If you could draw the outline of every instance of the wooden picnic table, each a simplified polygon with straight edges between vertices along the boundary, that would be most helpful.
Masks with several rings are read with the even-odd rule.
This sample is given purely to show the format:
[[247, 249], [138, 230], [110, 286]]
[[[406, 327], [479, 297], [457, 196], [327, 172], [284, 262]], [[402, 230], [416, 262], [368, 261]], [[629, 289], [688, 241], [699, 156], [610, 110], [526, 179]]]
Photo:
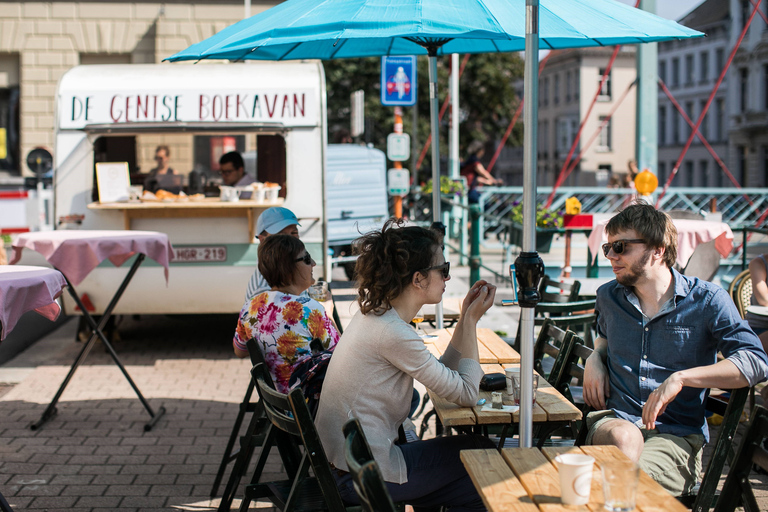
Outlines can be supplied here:
[[[593, 511], [602, 511], [604, 502], [600, 464], [613, 460], [629, 461], [627, 457], [615, 446], [584, 446], [579, 448], [573, 447], [515, 448], [505, 448], [500, 452], [494, 449], [461, 451], [461, 458], [473, 482], [489, 511], [493, 512], [510, 511], [522, 512]], [[595, 458], [589, 504], [582, 506], [566, 506], [561, 503], [558, 466], [554, 459], [559, 454], [568, 452], [585, 454]], [[640, 471], [637, 494], [637, 512], [684, 512], [688, 510], [645, 472]]]
[[[519, 410], [513, 413], [501, 411], [483, 411], [483, 406], [463, 407], [438, 396], [430, 390], [428, 391], [438, 416], [444, 426], [455, 427], [462, 427], [488, 425], [508, 425], [519, 422]], [[563, 423], [581, 419], [581, 411], [540, 376], [538, 389], [532, 417], [534, 423]], [[519, 367], [520, 355], [489, 328], [478, 328], [477, 332], [480, 363], [485, 373], [503, 373], [505, 368]], [[450, 341], [454, 329], [443, 329], [431, 333], [436, 337], [425, 340], [426, 346], [436, 357], [440, 357]], [[491, 392], [480, 390], [479, 398], [485, 398], [487, 404], [491, 404]], [[505, 401], [505, 405], [514, 405], [510, 402]]]

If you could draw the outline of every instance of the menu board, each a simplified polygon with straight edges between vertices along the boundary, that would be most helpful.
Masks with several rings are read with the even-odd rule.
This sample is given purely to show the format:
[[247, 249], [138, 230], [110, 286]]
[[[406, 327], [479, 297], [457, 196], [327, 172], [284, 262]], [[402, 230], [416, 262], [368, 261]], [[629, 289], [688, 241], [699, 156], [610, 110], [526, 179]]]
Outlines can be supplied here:
[[129, 188], [130, 184], [129, 167], [128, 162], [104, 162], [102, 163], [96, 163], [96, 173], [99, 196], [99, 203], [127, 202], [129, 199]]

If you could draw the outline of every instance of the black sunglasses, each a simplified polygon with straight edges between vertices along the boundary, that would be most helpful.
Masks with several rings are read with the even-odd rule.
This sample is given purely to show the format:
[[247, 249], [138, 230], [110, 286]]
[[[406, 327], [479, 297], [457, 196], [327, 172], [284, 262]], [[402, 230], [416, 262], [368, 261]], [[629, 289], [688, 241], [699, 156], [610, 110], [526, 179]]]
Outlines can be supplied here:
[[602, 245], [602, 249], [605, 256], [607, 257], [612, 248], [615, 254], [621, 254], [624, 252], [626, 244], [639, 243], [646, 243], [646, 241], [641, 239], [630, 239], [626, 240], [618, 240], [611, 243], [606, 243]]
[[450, 262], [442, 263], [444, 264], [429, 267], [422, 270], [419, 272], [426, 273], [432, 270], [440, 270], [444, 279], [448, 278], [450, 274]]
[[311, 265], [314, 261], [308, 252], [303, 255], [303, 256], [296, 259], [295, 261], [298, 262], [302, 261], [307, 265]]

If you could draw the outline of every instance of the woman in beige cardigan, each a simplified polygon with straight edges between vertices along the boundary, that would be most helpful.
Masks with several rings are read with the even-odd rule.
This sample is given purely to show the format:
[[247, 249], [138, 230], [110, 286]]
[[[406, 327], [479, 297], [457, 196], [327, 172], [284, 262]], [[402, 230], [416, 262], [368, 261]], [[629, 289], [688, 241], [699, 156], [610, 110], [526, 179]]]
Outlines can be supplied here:
[[439, 361], [432, 355], [409, 323], [424, 304], [435, 304], [441, 300], [451, 265], [445, 261], [438, 236], [435, 232], [419, 227], [400, 227], [396, 221], [390, 219], [381, 230], [364, 235], [357, 244], [359, 255], [356, 268], [360, 309], [344, 332], [336, 348], [324, 381], [316, 423], [343, 498], [350, 503], [359, 503], [345, 461], [342, 427], [349, 418], [355, 417], [360, 421], [392, 498], [412, 505], [420, 510], [436, 509], [443, 506], [453, 511], [485, 509], [458, 455], [462, 449], [494, 447], [485, 437], [459, 435], [397, 445], [398, 429], [408, 415], [414, 378], [442, 397], [463, 406], [473, 406], [477, 402], [480, 378], [484, 375], [478, 360], [476, 324], [493, 303], [496, 287], [481, 280], [469, 290], [461, 308], [461, 316], [449, 346]]

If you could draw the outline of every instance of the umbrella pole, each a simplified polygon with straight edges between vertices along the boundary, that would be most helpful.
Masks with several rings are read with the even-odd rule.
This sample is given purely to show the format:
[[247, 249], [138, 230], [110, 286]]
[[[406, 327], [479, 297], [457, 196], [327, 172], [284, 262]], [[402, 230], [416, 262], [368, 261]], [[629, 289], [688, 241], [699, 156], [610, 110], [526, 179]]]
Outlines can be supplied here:
[[[430, 116], [432, 139], [432, 196], [433, 222], [441, 222], [440, 169], [439, 136], [439, 126], [438, 113], [439, 107], [437, 93], [437, 61], [436, 48], [432, 47], [428, 48], [430, 109]], [[443, 317], [442, 302], [436, 304], [435, 315], [436, 326], [439, 330], [443, 328]]]
[[520, 289], [522, 293], [521, 306], [521, 373], [520, 422], [520, 447], [532, 447], [533, 371], [533, 354], [535, 305], [539, 302], [538, 285], [543, 274], [543, 263], [535, 251], [536, 241], [535, 223], [536, 211], [537, 129], [539, 28], [538, 30], [539, 0], [526, 0], [525, 74], [524, 81], [524, 131], [523, 224], [523, 249], [515, 267]]

